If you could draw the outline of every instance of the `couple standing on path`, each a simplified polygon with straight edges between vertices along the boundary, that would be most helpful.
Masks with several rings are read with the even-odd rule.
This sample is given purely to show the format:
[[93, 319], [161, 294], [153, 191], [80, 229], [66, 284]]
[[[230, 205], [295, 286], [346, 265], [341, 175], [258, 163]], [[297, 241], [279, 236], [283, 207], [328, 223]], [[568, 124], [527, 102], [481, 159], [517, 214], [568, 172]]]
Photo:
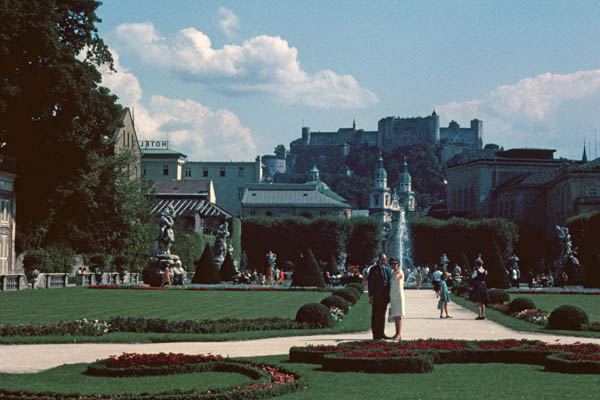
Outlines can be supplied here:
[[372, 306], [371, 326], [374, 340], [391, 339], [384, 334], [385, 322], [385, 315], [388, 303], [391, 303], [390, 316], [394, 320], [396, 332], [392, 338], [396, 340], [401, 340], [401, 335], [402, 319], [405, 314], [404, 285], [404, 275], [398, 260], [392, 258], [390, 261], [391, 270], [387, 265], [387, 257], [384, 253], [380, 253], [376, 264], [369, 268], [368, 275], [368, 284], [369, 302]]

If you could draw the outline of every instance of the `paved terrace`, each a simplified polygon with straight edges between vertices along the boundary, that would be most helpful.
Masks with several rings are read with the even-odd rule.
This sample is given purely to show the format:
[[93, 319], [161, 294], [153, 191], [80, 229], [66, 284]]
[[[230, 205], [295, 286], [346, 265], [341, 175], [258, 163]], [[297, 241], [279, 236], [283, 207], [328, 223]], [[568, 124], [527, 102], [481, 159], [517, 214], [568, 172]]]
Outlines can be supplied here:
[[[233, 357], [244, 357], [268, 355], [287, 354], [290, 347], [321, 344], [334, 344], [344, 341], [371, 339], [371, 331], [356, 333], [289, 337], [227, 342], [194, 342], [139, 344], [59, 344], [33, 345], [0, 345], [0, 372], [19, 373], [35, 372], [70, 363], [87, 363], [113, 355], [119, 355], [124, 352], [149, 353], [171, 352], [191, 354], [217, 354]], [[449, 303], [449, 312], [453, 319], [440, 319], [435, 296], [432, 290], [406, 290], [407, 316], [403, 321], [402, 338], [408, 340], [423, 338], [440, 338], [473, 340], [498, 339], [526, 339], [565, 343], [584, 342], [600, 343], [599, 338], [586, 338], [516, 331], [512, 330], [488, 320], [475, 320], [476, 314], [454, 303]], [[393, 323], [387, 323], [386, 334], [394, 335]]]

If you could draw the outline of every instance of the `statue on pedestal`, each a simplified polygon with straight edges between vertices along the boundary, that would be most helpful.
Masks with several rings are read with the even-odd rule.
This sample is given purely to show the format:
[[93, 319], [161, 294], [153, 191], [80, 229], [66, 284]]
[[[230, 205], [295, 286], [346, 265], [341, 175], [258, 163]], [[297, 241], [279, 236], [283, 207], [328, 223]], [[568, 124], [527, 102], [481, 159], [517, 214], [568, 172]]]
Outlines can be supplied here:
[[160, 287], [167, 267], [172, 272], [175, 268], [179, 269], [183, 266], [178, 255], [171, 254], [171, 250], [174, 240], [174, 210], [172, 205], [168, 205], [161, 213], [159, 217], [159, 231], [155, 239], [148, 266], [144, 270], [142, 274], [144, 282], [152, 286]]

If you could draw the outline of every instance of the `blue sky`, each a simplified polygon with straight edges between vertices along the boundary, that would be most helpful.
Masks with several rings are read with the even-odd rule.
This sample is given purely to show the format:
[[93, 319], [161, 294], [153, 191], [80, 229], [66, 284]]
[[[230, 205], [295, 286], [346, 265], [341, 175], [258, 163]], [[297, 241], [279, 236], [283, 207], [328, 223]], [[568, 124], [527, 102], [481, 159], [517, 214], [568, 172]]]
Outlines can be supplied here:
[[600, 1], [286, 1], [235, 1], [181, 0], [156, 3], [139, 0], [107, 1], [98, 9], [100, 33], [113, 52], [118, 73], [103, 72], [104, 84], [119, 96], [123, 105], [133, 107], [140, 139], [163, 139], [168, 136], [171, 144], [194, 160], [253, 160], [257, 154], [271, 154], [276, 144], [286, 144], [298, 137], [304, 124], [314, 131], [333, 131], [356, 122], [359, 129], [376, 130], [378, 119], [393, 115], [404, 117], [429, 115], [435, 107], [445, 127], [451, 119], [466, 127], [474, 117], [483, 120], [485, 142], [511, 147], [540, 147], [557, 149], [557, 157], [580, 158], [585, 138], [590, 145], [588, 156], [595, 156], [594, 131], [600, 127], [600, 53], [597, 39], [600, 35]]

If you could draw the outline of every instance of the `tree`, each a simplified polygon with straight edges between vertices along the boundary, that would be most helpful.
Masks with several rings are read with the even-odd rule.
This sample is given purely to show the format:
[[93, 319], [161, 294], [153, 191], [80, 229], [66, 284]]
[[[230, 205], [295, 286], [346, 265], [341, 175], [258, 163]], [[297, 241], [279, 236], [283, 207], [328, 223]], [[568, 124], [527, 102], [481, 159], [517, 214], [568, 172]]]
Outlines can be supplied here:
[[196, 270], [193, 278], [191, 283], [200, 284], [217, 284], [221, 282], [220, 276], [216, 266], [212, 252], [208, 243], [207, 243], [203, 253], [200, 259], [195, 262]]
[[123, 201], [134, 196], [140, 201], [139, 189], [119, 178], [130, 161], [126, 155], [115, 157], [113, 135], [120, 123], [121, 107], [108, 89], [99, 86], [101, 76], [96, 67], [113, 67], [110, 52], [99, 36], [95, 25], [99, 20], [95, 13], [100, 2], [89, 0], [3, 0], [0, 9], [0, 130], [3, 155], [16, 158], [18, 179], [15, 192], [19, 200], [19, 229], [17, 233], [17, 251], [52, 246], [72, 247], [79, 252], [107, 251], [114, 254], [126, 249], [143, 235], [146, 209], [142, 205]]
[[309, 248], [304, 252], [304, 256], [296, 266], [295, 272], [294, 272], [291, 286], [313, 286], [325, 288], [326, 286], [317, 262], [311, 249]]

